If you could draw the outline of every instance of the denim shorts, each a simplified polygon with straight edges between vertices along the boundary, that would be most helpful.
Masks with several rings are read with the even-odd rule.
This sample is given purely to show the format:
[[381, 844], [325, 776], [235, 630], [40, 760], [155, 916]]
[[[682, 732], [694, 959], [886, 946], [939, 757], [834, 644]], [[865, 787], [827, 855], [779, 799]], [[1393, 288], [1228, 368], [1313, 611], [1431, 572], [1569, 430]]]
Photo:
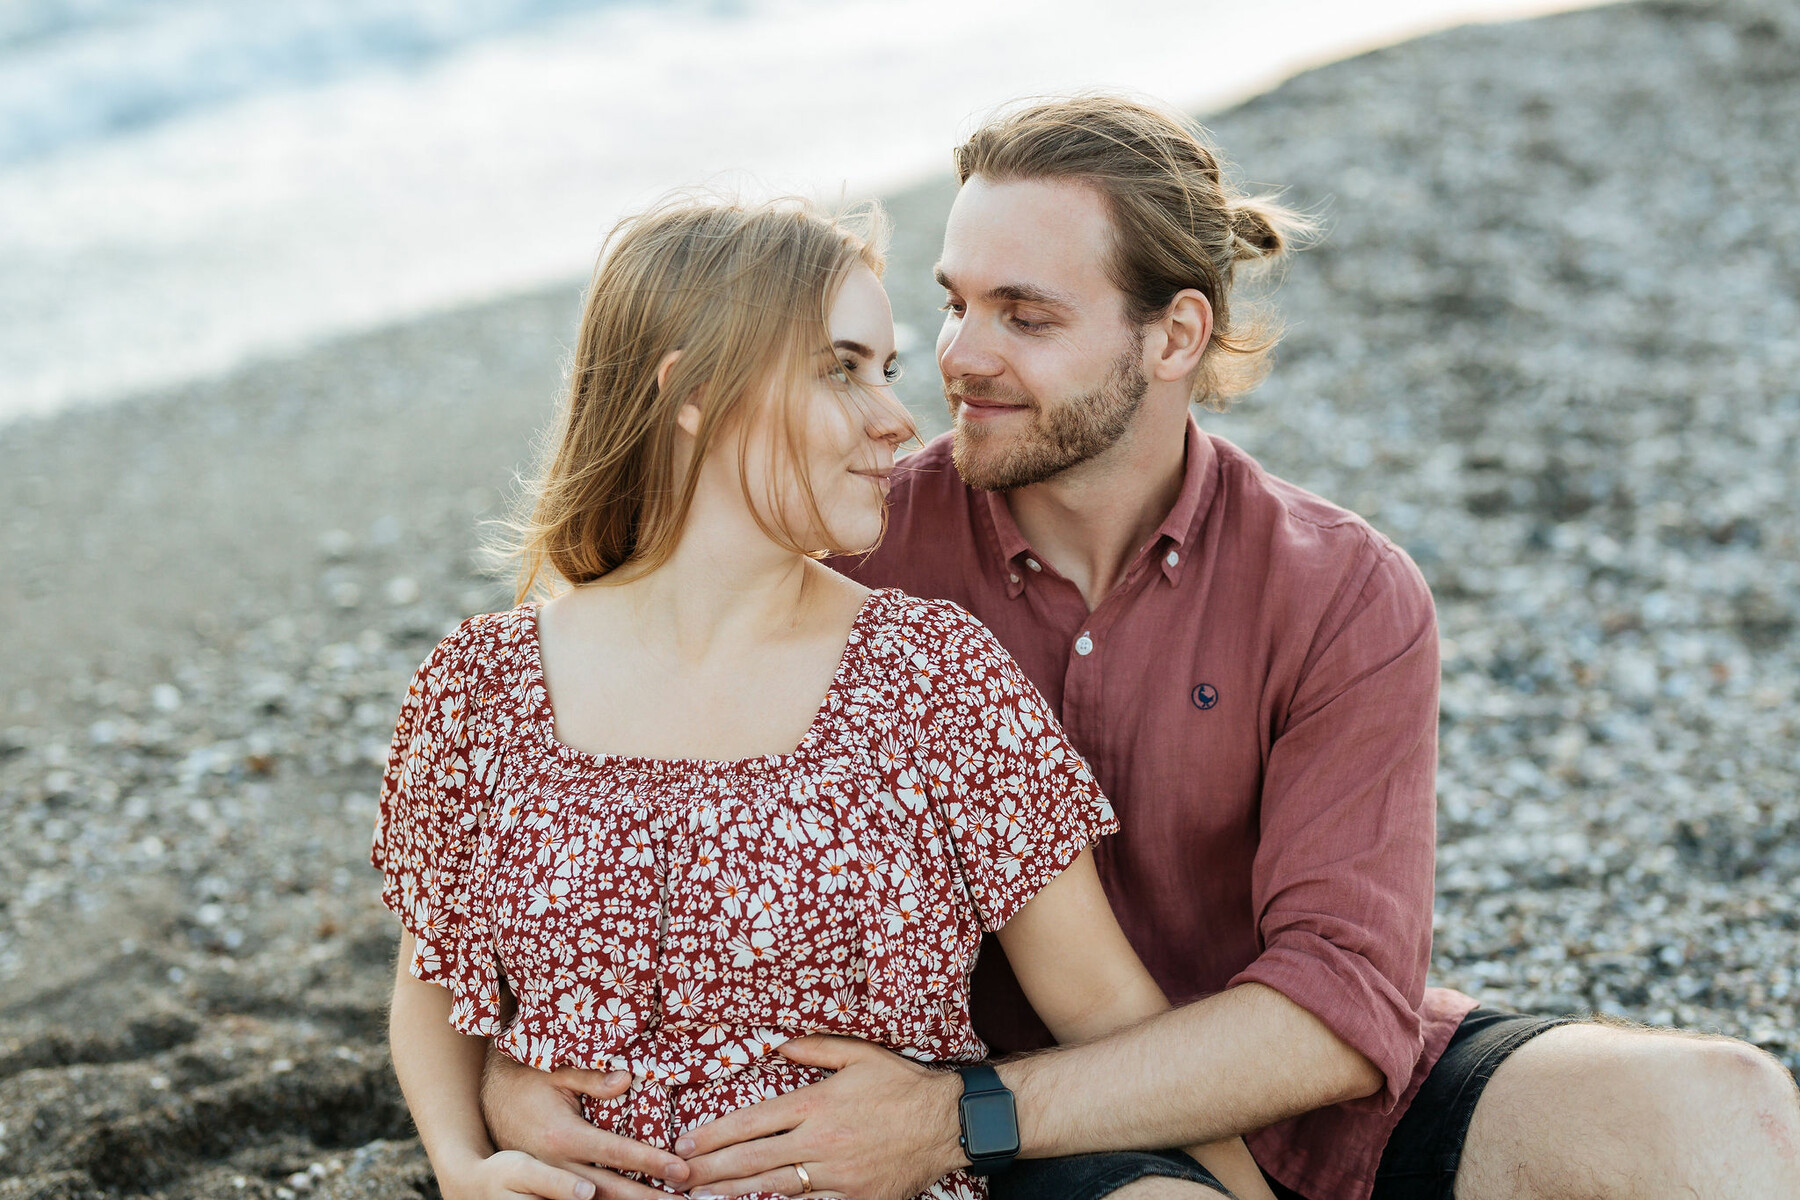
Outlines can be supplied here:
[[1100, 1200], [1128, 1184], [1144, 1178], [1165, 1177], [1201, 1183], [1228, 1197], [1230, 1193], [1213, 1175], [1191, 1157], [1179, 1151], [1136, 1151], [1057, 1158], [1018, 1160], [1010, 1169], [990, 1180], [990, 1200]]
[[[1454, 1181], [1464, 1142], [1479, 1096], [1501, 1062], [1527, 1041], [1545, 1030], [1578, 1020], [1572, 1017], [1543, 1018], [1477, 1007], [1466, 1016], [1388, 1140], [1378, 1167], [1372, 1200], [1453, 1200]], [[991, 1181], [992, 1200], [1099, 1200], [1129, 1183], [1147, 1177], [1168, 1177], [1202, 1183], [1225, 1195], [1231, 1194], [1208, 1172], [1186, 1154], [1174, 1151], [1097, 1154], [1058, 1159], [1024, 1160]], [[1279, 1200], [1310, 1200], [1272, 1180], [1268, 1183]]]

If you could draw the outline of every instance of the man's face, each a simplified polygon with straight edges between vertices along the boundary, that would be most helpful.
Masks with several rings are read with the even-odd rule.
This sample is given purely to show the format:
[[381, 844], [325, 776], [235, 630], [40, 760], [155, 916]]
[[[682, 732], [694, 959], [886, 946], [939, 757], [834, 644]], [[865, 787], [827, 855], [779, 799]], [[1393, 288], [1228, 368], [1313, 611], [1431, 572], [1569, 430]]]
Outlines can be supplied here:
[[968, 485], [993, 491], [1036, 484], [1106, 451], [1125, 433], [1146, 392], [1141, 331], [1127, 324], [1124, 297], [1106, 273], [1104, 261], [1112, 230], [1101, 194], [1084, 184], [1056, 181], [991, 181], [975, 175], [961, 189], [950, 214], [937, 275], [946, 292], [945, 320], [937, 342], [937, 356], [953, 421], [955, 466]]

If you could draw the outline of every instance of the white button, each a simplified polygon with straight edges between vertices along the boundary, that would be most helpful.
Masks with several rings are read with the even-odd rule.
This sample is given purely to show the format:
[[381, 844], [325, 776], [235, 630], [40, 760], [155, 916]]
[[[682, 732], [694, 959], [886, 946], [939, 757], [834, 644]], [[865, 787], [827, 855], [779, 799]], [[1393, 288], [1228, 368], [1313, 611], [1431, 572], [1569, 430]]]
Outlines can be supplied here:
[[1037, 572], [1042, 570], [1041, 564], [1034, 558], [1027, 558], [1026, 563], [1027, 567], [1032, 571]]
[[1173, 567], [1179, 565], [1180, 557], [1177, 551], [1171, 550], [1166, 556], [1165, 560], [1168, 566]]
[[1094, 644], [1089, 634], [1084, 632], [1077, 640], [1074, 645], [1076, 652], [1080, 655], [1085, 656], [1091, 653], [1094, 647]]
[[1020, 583], [1020, 576], [1016, 573], [1009, 573], [1009, 581], [1015, 584]]

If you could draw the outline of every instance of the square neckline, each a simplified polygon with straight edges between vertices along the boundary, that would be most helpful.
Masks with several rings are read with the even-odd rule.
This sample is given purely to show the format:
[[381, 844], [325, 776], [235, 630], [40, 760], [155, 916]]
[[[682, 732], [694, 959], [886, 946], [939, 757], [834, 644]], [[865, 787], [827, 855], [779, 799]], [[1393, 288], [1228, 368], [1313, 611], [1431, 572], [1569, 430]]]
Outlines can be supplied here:
[[625, 766], [648, 771], [681, 772], [726, 772], [776, 768], [807, 758], [824, 738], [831, 713], [842, 706], [837, 702], [867, 639], [864, 627], [877, 607], [877, 597], [885, 601], [896, 588], [871, 589], [855, 613], [842, 653], [822, 699], [800, 742], [791, 751], [729, 759], [653, 756], [583, 750], [561, 740], [555, 732], [555, 712], [541, 656], [540, 623], [542, 600], [520, 606], [529, 611], [528, 630], [527, 684], [535, 682], [542, 696], [532, 721], [544, 746], [555, 756], [594, 766]]

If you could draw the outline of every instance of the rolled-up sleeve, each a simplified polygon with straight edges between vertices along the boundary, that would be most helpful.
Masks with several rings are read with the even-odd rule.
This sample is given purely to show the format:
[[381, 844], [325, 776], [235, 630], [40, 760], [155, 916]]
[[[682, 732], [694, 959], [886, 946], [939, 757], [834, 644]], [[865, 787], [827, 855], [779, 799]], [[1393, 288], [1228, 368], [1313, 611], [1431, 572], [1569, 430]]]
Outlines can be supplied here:
[[1435, 843], [1435, 781], [1439, 655], [1435, 616], [1428, 587], [1414, 564], [1397, 548], [1388, 547], [1359, 585], [1351, 584], [1321, 625], [1268, 755], [1260, 806], [1260, 838], [1251, 884], [1261, 952], [1231, 983], [1257, 982], [1274, 988], [1313, 1014], [1381, 1071], [1385, 1085], [1354, 1106], [1388, 1112], [1407, 1087], [1424, 1042], [1420, 1014], [1430, 953]]

